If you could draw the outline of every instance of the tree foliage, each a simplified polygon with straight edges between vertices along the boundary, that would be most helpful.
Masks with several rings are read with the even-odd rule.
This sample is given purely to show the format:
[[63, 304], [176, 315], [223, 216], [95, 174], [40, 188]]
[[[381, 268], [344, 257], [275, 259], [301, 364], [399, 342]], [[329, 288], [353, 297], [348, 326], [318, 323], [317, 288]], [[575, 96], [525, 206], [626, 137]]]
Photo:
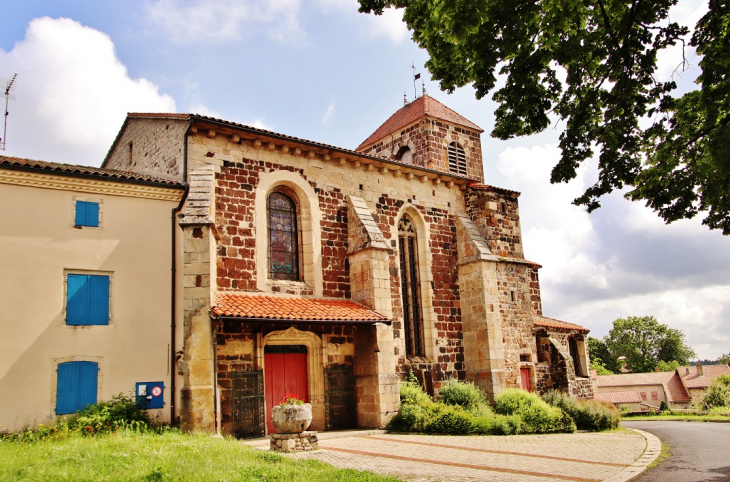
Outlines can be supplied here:
[[[508, 2], [493, 0], [359, 0], [361, 12], [380, 14], [388, 7], [404, 8], [403, 17], [416, 43], [430, 54], [426, 66], [442, 89], [448, 92], [471, 83], [480, 99], [496, 88], [492, 98], [499, 104], [492, 136], [505, 139], [544, 131], [555, 117], [566, 123], [560, 138], [561, 159], [553, 169], [550, 182], [566, 182], [576, 177], [576, 169], [598, 149], [599, 180], [574, 201], [591, 211], [600, 206], [599, 198], [615, 189], [633, 186], [627, 197], [647, 202], [666, 222], [692, 217], [701, 212], [708, 212], [703, 223], [730, 235], [730, 80], [726, 75], [730, 66], [730, 0], [710, 0], [709, 11], [700, 21], [690, 43], [702, 57], [700, 88], [679, 98], [671, 97], [676, 83], [657, 79], [657, 56], [670, 46], [685, 42], [690, 29], [668, 19], [669, 10], [678, 0], [540, 0], [529, 2]], [[499, 74], [505, 75], [505, 84], [496, 89]]]
[[590, 361], [591, 359], [591, 368], [596, 370], [599, 375], [606, 375], [620, 372], [621, 366], [616, 356], [611, 353], [603, 340], [591, 337], [588, 338]]
[[604, 341], [609, 352], [616, 358], [625, 357], [626, 368], [632, 372], [649, 372], [654, 371], [662, 361], [667, 368], [670, 364], [685, 365], [696, 356], [694, 350], [685, 343], [685, 336], [680, 330], [671, 328], [658, 322], [654, 317], [647, 316], [643, 317], [629, 317], [625, 319], [614, 320], [613, 327]]

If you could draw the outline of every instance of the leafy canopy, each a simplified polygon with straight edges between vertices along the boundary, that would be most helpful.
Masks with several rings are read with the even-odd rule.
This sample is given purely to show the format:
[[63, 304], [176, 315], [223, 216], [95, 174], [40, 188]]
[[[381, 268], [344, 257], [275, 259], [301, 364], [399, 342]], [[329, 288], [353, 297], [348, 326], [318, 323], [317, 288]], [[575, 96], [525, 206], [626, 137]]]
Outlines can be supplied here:
[[600, 206], [600, 196], [629, 185], [628, 199], [646, 201], [667, 223], [707, 212], [703, 224], [730, 234], [730, 81], [727, 75], [730, 64], [730, 0], [709, 0], [709, 12], [700, 20], [690, 42], [701, 57], [700, 89], [676, 98], [671, 95], [677, 84], [657, 79], [657, 56], [669, 46], [685, 42], [690, 29], [668, 19], [668, 11], [678, 0], [540, 0], [520, 3], [491, 0], [359, 0], [361, 12], [381, 14], [386, 7], [404, 8], [403, 18], [413, 35], [413, 40], [430, 54], [426, 66], [445, 92], [472, 83], [480, 99], [496, 88], [498, 74], [506, 77], [505, 84], [494, 91], [493, 98], [499, 105], [492, 135], [502, 140], [546, 130], [554, 117], [566, 123], [560, 138], [562, 157], [551, 173], [551, 182], [566, 182], [576, 177], [576, 168], [598, 150], [599, 179], [573, 202], [592, 211]]
[[684, 340], [685, 336], [680, 330], [671, 328], [658, 322], [654, 317], [647, 316], [643, 317], [631, 317], [615, 320], [608, 336], [604, 338], [605, 345], [614, 358], [625, 357], [626, 366], [629, 371], [637, 373], [655, 371], [657, 367], [668, 370], [673, 366], [685, 365], [696, 356], [695, 352]]

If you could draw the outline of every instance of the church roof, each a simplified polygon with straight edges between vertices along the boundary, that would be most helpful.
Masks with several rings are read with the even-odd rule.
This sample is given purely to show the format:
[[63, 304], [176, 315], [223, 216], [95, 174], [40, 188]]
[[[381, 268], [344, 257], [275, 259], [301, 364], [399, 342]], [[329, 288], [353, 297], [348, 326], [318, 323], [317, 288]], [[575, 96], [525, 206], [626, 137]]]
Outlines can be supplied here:
[[177, 181], [164, 179], [127, 171], [122, 171], [114, 169], [108, 169], [86, 166], [42, 161], [23, 158], [4, 156], [0, 155], [0, 167], [4, 167], [27, 171], [40, 171], [55, 174], [73, 177], [87, 177], [98, 178], [115, 181], [160, 185], [176, 188], [182, 188], [183, 184]]
[[587, 333], [590, 331], [589, 329], [579, 325], [541, 316], [535, 316], [533, 319], [534, 325], [539, 326], [550, 328], [564, 329], [569, 330], [575, 330], [579, 331], [583, 333]]
[[291, 321], [320, 323], [324, 322], [331, 323], [343, 322], [348, 323], [373, 323], [380, 322], [390, 324], [390, 319], [379, 313], [348, 300], [340, 299], [318, 299], [295, 297], [272, 296], [246, 293], [224, 292], [217, 294], [215, 305], [210, 310], [219, 317], [230, 317], [264, 321]]
[[443, 120], [482, 133], [483, 129], [430, 96], [424, 94], [412, 102], [405, 105], [396, 112], [363, 142], [358, 146], [356, 150], [361, 150], [388, 135], [424, 117], [430, 117]]

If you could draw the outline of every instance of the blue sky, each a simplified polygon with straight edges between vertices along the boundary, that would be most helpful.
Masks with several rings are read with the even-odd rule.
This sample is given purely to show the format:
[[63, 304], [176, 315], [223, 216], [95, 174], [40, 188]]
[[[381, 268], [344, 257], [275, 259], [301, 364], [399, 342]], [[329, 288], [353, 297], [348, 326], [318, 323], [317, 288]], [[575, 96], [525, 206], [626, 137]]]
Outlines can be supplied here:
[[[426, 53], [415, 46], [397, 11], [388, 11], [382, 18], [358, 13], [355, 0], [237, 0], [55, 1], [12, 0], [4, 2], [0, 20], [0, 78], [18, 73], [9, 115], [6, 155], [99, 166], [127, 111], [190, 112], [213, 116], [353, 149], [403, 104], [403, 94], [414, 100], [411, 62], [422, 75], [428, 93], [485, 129], [482, 140], [486, 183], [521, 191], [520, 206], [526, 257], [543, 265], [540, 273], [545, 315], [588, 326], [594, 336], [603, 337], [617, 317], [652, 315], [672, 327], [682, 329], [701, 358], [713, 358], [730, 351], [730, 251], [728, 238], [702, 227], [697, 219], [666, 226], [644, 206], [626, 201], [617, 193], [606, 198], [601, 209], [589, 215], [569, 202], [596, 179], [595, 166], [586, 165], [575, 180], [566, 185], [549, 185], [549, 172], [560, 154], [556, 147], [561, 123], [534, 137], [500, 141], [489, 138], [495, 104], [488, 99], [476, 100], [472, 88], [461, 88], [451, 95], [441, 92], [425, 70]], [[693, 26], [706, 7], [701, 0], [682, 0], [670, 18]], [[694, 88], [698, 60], [689, 50], [690, 70], [675, 75], [682, 92]], [[660, 76], [669, 77], [679, 63], [678, 50], [660, 58]]]

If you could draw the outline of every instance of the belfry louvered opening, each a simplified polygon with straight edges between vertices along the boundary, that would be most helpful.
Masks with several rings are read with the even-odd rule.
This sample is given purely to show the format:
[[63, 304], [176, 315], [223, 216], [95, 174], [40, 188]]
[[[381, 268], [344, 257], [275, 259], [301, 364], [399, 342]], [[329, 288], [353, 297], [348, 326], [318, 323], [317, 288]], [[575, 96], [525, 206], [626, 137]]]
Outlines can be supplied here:
[[448, 153], [449, 171], [459, 175], [467, 175], [467, 171], [465, 151], [462, 146], [455, 141], [452, 141], [448, 146]]

